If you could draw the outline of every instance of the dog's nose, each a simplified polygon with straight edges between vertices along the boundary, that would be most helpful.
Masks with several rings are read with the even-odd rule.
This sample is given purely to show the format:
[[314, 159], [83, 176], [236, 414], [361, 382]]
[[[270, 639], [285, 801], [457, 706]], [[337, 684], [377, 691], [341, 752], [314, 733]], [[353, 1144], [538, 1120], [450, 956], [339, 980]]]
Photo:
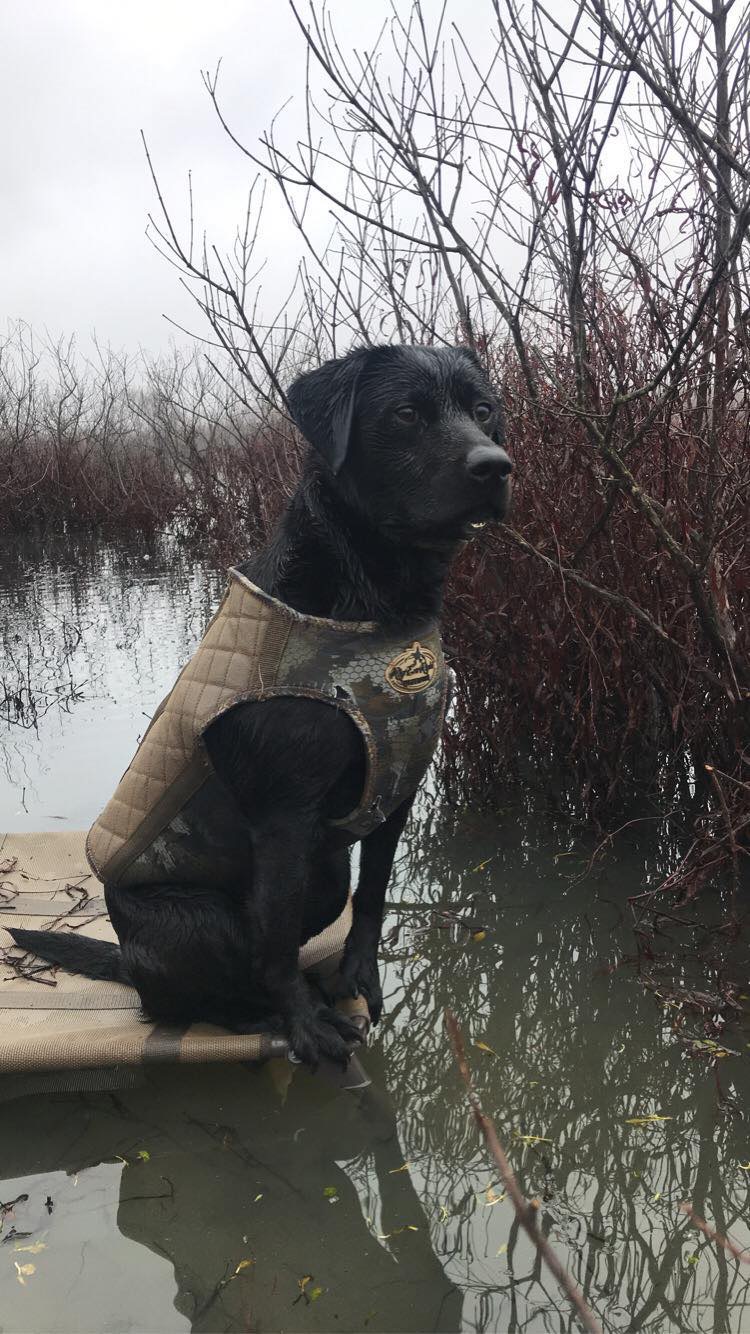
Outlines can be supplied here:
[[513, 470], [513, 465], [509, 457], [503, 448], [495, 444], [488, 443], [474, 446], [469, 452], [466, 458], [466, 467], [473, 479], [482, 482], [503, 481], [507, 479]]

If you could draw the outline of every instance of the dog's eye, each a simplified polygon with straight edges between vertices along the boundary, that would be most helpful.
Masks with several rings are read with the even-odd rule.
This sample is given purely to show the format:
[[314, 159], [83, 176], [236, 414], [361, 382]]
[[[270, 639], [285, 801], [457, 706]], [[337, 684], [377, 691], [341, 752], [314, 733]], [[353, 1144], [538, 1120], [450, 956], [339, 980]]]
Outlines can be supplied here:
[[491, 405], [487, 403], [478, 403], [474, 409], [474, 415], [476, 420], [481, 423], [486, 423], [492, 415], [493, 410]]
[[408, 405], [403, 405], [395, 410], [395, 415], [399, 422], [409, 425], [414, 424], [417, 419], [417, 413], [415, 409]]

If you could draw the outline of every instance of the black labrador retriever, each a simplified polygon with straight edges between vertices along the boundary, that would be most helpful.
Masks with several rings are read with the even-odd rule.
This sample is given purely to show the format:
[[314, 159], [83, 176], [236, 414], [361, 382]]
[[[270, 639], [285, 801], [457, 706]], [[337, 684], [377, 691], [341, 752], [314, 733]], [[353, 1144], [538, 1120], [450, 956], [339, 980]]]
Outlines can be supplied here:
[[[121, 949], [57, 934], [15, 931], [16, 942], [77, 971], [134, 983], [147, 1013], [154, 1020], [185, 1022], [206, 1020], [237, 1028], [259, 1017], [277, 1016], [298, 1058], [314, 1066], [321, 1057], [344, 1063], [359, 1032], [332, 1008], [316, 1003], [298, 968], [298, 946], [337, 917], [348, 889], [350, 843], [329, 822], [357, 805], [363, 787], [365, 762], [360, 736], [346, 713], [316, 699], [288, 697], [241, 703], [212, 722], [204, 738], [210, 761], [251, 827], [246, 876], [230, 890], [196, 893], [178, 883], [131, 889], [105, 885], [106, 898]], [[300, 613], [340, 621], [365, 621], [396, 629], [427, 623], [438, 615], [451, 557], [473, 530], [504, 517], [509, 500], [511, 463], [505, 452], [501, 407], [477, 358], [465, 348], [382, 346], [356, 350], [296, 379], [287, 395], [294, 420], [311, 446], [299, 487], [268, 546], [239, 569], [261, 590]], [[383, 1008], [377, 957], [386, 891], [394, 856], [414, 792], [362, 841], [361, 867], [341, 974], [346, 991], [365, 996], [374, 1022]]]

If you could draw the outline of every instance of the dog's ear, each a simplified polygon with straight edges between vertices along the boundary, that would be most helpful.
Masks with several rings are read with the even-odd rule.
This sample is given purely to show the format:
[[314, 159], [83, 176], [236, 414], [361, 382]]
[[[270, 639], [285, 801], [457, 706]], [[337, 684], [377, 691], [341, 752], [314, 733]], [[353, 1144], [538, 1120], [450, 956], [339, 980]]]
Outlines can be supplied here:
[[338, 473], [346, 457], [350, 442], [355, 413], [356, 391], [364, 360], [365, 349], [350, 353], [343, 358], [326, 362], [320, 367], [304, 374], [294, 381], [287, 392], [287, 399], [294, 422], [305, 437], [326, 462], [333, 473]]

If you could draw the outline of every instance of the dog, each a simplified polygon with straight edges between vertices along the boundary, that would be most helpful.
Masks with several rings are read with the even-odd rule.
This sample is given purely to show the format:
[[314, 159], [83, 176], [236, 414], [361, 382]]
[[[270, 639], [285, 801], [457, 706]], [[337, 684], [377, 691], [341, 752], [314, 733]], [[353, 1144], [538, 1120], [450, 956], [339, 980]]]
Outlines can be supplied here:
[[[119, 946], [55, 933], [14, 930], [16, 943], [70, 969], [135, 985], [148, 1018], [168, 1022], [208, 1021], [238, 1030], [278, 1023], [298, 1059], [314, 1067], [322, 1057], [343, 1064], [361, 1033], [325, 999], [316, 998], [298, 968], [299, 945], [337, 919], [348, 897], [350, 847], [361, 841], [361, 865], [340, 975], [343, 993], [365, 997], [374, 1023], [383, 1010], [378, 955], [386, 892], [398, 842], [441, 725], [445, 700], [435, 694], [441, 664], [439, 640], [431, 639], [452, 557], [477, 528], [504, 519], [510, 498], [512, 463], [506, 452], [502, 407], [478, 359], [466, 348], [389, 345], [360, 348], [297, 377], [287, 392], [292, 419], [310, 446], [298, 488], [268, 545], [233, 572], [235, 596], [250, 598], [252, 615], [267, 616], [314, 645], [352, 643], [354, 655], [401, 645], [375, 683], [369, 724], [346, 684], [346, 662], [337, 665], [334, 683], [323, 662], [316, 669], [326, 688], [283, 685], [268, 691], [260, 673], [252, 688], [218, 704], [199, 737], [215, 794], [209, 811], [204, 784], [163, 830], [134, 860], [130, 842], [127, 875], [91, 860], [100, 875]], [[383, 713], [382, 736], [422, 737], [419, 764], [401, 752], [380, 760], [375, 782], [391, 796], [380, 809], [362, 804], [374, 761], [366, 743]], [[209, 872], [192, 874], [201, 850]], [[182, 849], [183, 870], [174, 871], [174, 848]], [[433, 690], [432, 712], [417, 712]]]

